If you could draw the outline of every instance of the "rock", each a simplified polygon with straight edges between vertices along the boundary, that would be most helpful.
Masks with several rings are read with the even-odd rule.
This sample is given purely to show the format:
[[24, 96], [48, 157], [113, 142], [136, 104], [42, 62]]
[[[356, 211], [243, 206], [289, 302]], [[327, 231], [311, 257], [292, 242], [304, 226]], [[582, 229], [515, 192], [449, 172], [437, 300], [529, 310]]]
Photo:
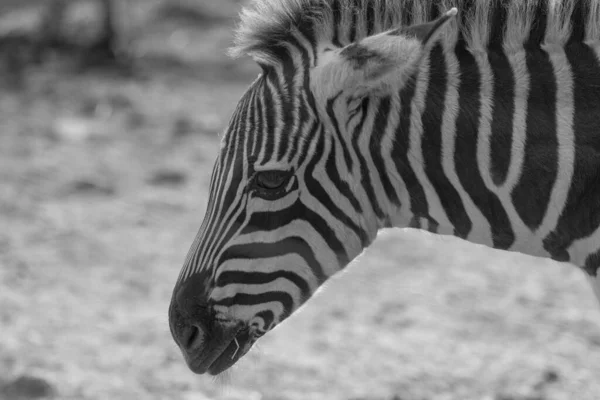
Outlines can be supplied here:
[[182, 185], [187, 179], [186, 174], [180, 171], [165, 169], [155, 172], [148, 180], [148, 184], [159, 186], [175, 186]]
[[96, 110], [94, 117], [88, 117], [66, 116], [56, 118], [51, 126], [50, 135], [53, 139], [65, 142], [78, 143], [89, 141], [95, 141], [97, 142], [109, 140], [114, 131], [110, 128], [110, 124], [107, 124], [107, 118], [105, 113], [104, 119], [100, 118], [100, 113], [111, 112], [105, 107]]
[[132, 110], [134, 107], [133, 103], [129, 97], [124, 94], [120, 93], [114, 93], [107, 95], [105, 101], [113, 110], [118, 111], [125, 111]]
[[48, 398], [53, 396], [57, 393], [54, 387], [44, 379], [32, 376], [23, 375], [13, 380], [6, 383], [0, 387], [0, 394], [8, 399], [15, 400], [22, 400]]
[[81, 178], [74, 181], [69, 184], [68, 193], [71, 194], [82, 194], [110, 196], [115, 194], [116, 190], [114, 186], [107, 183], [103, 183], [92, 179], [85, 178]]
[[173, 125], [173, 129], [172, 136], [175, 138], [179, 138], [187, 136], [193, 133], [195, 130], [194, 124], [193, 124], [188, 117], [180, 116], [174, 121]]
[[87, 98], [82, 99], [79, 105], [79, 111], [83, 116], [88, 117], [92, 117], [95, 115], [98, 105], [98, 99], [89, 97]]
[[543, 380], [548, 383], [552, 383], [557, 382], [560, 378], [558, 372], [554, 371], [556, 370], [548, 369], [544, 374]]
[[62, 117], [55, 120], [52, 126], [52, 136], [57, 139], [69, 142], [79, 142], [84, 141], [94, 135], [94, 125], [92, 121], [86, 118], [66, 117]]
[[146, 116], [142, 113], [138, 111], [134, 110], [131, 110], [131, 111], [127, 113], [126, 122], [127, 127], [130, 129], [138, 129], [142, 127], [146, 124]]

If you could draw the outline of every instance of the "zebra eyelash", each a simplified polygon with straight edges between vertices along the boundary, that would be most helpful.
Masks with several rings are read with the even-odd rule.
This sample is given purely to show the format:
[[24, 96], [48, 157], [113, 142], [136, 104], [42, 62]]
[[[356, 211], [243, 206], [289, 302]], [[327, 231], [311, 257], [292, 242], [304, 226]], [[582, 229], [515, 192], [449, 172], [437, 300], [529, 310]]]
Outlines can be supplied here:
[[[294, 170], [288, 170], [256, 171], [250, 179], [250, 183], [249, 187], [250, 191], [259, 197], [268, 200], [276, 200], [286, 195], [299, 185], [296, 183]], [[265, 172], [277, 172], [283, 174], [285, 179], [277, 189], [270, 189], [262, 187], [258, 184], [258, 179], [260, 174]]]

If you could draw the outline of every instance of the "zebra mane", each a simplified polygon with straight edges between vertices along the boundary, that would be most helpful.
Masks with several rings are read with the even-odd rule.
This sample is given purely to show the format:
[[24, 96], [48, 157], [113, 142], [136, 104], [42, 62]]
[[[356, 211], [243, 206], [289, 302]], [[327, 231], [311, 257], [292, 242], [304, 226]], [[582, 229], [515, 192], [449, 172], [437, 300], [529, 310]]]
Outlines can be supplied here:
[[249, 7], [243, 9], [236, 33], [235, 43], [229, 53], [236, 57], [247, 53], [263, 63], [273, 59], [276, 48], [291, 42], [298, 43], [298, 32], [313, 42], [333, 39], [344, 45], [371, 34], [403, 26], [428, 22], [454, 6], [459, 10], [458, 18], [449, 25], [442, 39], [447, 49], [454, 47], [459, 40], [463, 40], [471, 52], [484, 51], [491, 47], [502, 46], [507, 50], [521, 50], [524, 46], [557, 45], [563, 46], [573, 42], [600, 42], [600, 0], [253, 0]]

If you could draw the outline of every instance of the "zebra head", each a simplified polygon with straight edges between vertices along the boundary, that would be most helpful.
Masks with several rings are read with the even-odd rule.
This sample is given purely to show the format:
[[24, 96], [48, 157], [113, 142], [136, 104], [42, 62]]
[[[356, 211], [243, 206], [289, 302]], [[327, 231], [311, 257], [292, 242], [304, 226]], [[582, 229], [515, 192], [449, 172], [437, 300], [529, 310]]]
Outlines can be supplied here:
[[174, 290], [169, 311], [171, 332], [192, 371], [216, 375], [228, 368], [247, 352], [255, 341], [299, 308], [327, 278], [343, 268], [370, 244], [380, 228], [390, 224], [390, 216], [399, 205], [376, 200], [372, 188], [364, 187], [370, 175], [365, 161], [369, 151], [368, 130], [365, 125], [365, 137], [353, 142], [351, 133], [367, 119], [368, 99], [391, 87], [400, 88], [417, 67], [426, 46], [441, 25], [456, 13], [455, 9], [434, 22], [385, 31], [342, 46], [331, 40], [318, 39], [314, 25], [311, 33], [303, 28], [292, 29], [285, 41], [269, 42], [268, 47], [249, 51], [260, 64], [262, 72], [241, 99], [224, 134], [211, 179], [208, 207], [204, 220], [187, 256]]

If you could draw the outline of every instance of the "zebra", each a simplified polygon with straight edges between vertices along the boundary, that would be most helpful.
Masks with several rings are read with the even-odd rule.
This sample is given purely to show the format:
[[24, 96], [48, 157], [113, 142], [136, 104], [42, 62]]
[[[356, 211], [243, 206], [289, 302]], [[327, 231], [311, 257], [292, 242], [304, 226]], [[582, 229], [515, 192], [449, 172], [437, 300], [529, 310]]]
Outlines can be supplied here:
[[175, 285], [169, 308], [170, 330], [191, 372], [217, 375], [234, 365], [258, 339], [301, 307], [328, 278], [345, 267], [368, 247], [381, 229], [392, 227], [421, 229], [439, 235], [450, 235], [489, 247], [543, 257], [581, 267], [600, 298], [600, 0], [255, 0], [242, 11], [231, 54], [252, 57], [262, 70], [240, 100], [224, 133], [211, 177], [207, 211]]

